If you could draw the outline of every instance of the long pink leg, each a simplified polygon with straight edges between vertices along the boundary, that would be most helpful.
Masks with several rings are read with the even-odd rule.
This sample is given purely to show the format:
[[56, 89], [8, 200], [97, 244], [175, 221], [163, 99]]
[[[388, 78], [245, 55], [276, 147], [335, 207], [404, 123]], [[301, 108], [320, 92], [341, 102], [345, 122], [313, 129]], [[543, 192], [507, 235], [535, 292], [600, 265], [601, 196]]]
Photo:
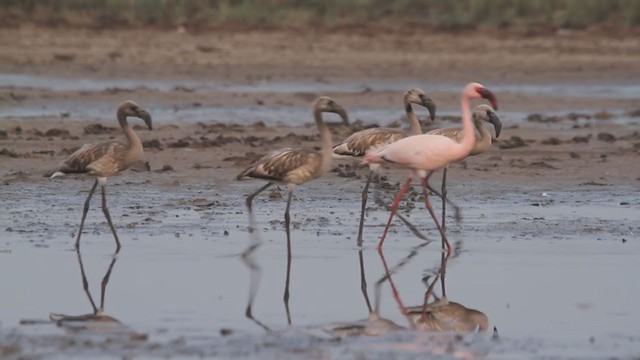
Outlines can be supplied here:
[[423, 191], [425, 204], [441, 235], [443, 243], [447, 250], [447, 255], [450, 255], [452, 253], [452, 249], [450, 243], [449, 243], [445, 232], [437, 218], [436, 215], [428, 198], [428, 188], [429, 186], [427, 182], [427, 178], [423, 178], [422, 181]]
[[389, 280], [390, 285], [392, 289], [393, 296], [397, 303], [399, 307], [402, 314], [406, 316], [407, 315], [407, 311], [402, 301], [399, 293], [394, 283], [390, 272], [383, 253], [382, 250], [379, 250], [379, 255], [381, 258], [387, 279]]
[[395, 198], [391, 208], [391, 212], [388, 221], [378, 245], [377, 249], [380, 251], [382, 250], [383, 243], [385, 239], [393, 217], [396, 212], [403, 195], [407, 191], [408, 187], [412, 180], [412, 176], [409, 176], [400, 191]]

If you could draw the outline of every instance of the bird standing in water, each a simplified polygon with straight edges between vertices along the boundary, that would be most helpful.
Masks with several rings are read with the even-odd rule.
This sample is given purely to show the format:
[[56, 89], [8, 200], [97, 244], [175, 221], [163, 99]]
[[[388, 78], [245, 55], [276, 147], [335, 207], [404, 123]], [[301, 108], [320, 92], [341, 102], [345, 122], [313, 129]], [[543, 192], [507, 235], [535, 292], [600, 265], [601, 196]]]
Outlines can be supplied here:
[[106, 199], [105, 187], [108, 178], [126, 169], [141, 158], [143, 151], [142, 142], [127, 121], [127, 117], [137, 117], [143, 120], [150, 130], [152, 129], [152, 120], [150, 114], [145, 110], [139, 107], [135, 102], [129, 100], [120, 104], [117, 110], [116, 117], [127, 139], [126, 143], [113, 141], [90, 144], [86, 144], [69, 156], [66, 160], [62, 161], [58, 169], [51, 175], [50, 180], [62, 175], [73, 173], [84, 173], [96, 178], [85, 202], [81, 221], [75, 244], [77, 250], [80, 245], [80, 240], [91, 199], [98, 185], [101, 184], [102, 196], [102, 210], [115, 239], [117, 252], [121, 246], [107, 206]]
[[441, 235], [443, 244], [449, 254], [452, 250], [445, 233], [438, 220], [428, 198], [428, 177], [434, 171], [445, 167], [454, 162], [459, 161], [467, 157], [474, 147], [476, 140], [469, 103], [471, 98], [484, 98], [490, 101], [495, 109], [497, 109], [497, 102], [494, 95], [482, 85], [477, 83], [470, 83], [463, 89], [461, 101], [463, 128], [463, 136], [459, 142], [446, 136], [430, 134], [416, 135], [405, 138], [377, 150], [368, 152], [363, 159], [363, 164], [380, 164], [385, 163], [398, 167], [412, 170], [412, 175], [408, 176], [407, 180], [394, 200], [389, 219], [378, 246], [378, 250], [381, 250], [390, 225], [402, 197], [412, 180], [412, 176], [418, 176], [422, 182], [425, 204]]
[[[359, 158], [364, 156], [367, 151], [371, 151], [392, 143], [409, 135], [417, 135], [422, 134], [422, 129], [418, 119], [411, 105], [412, 104], [423, 106], [428, 109], [432, 121], [434, 120], [436, 112], [436, 107], [434, 102], [425, 94], [423, 90], [416, 88], [412, 88], [405, 93], [403, 99], [404, 106], [407, 118], [410, 124], [410, 132], [408, 133], [400, 129], [379, 127], [366, 129], [356, 132], [351, 135], [341, 143], [334, 146], [333, 151], [334, 156], [340, 158], [344, 157]], [[379, 168], [379, 164], [369, 164], [369, 173], [362, 194], [362, 199], [360, 220], [357, 241], [357, 246], [362, 246], [363, 240], [363, 231], [365, 210], [368, 197], [368, 190], [372, 178]]]

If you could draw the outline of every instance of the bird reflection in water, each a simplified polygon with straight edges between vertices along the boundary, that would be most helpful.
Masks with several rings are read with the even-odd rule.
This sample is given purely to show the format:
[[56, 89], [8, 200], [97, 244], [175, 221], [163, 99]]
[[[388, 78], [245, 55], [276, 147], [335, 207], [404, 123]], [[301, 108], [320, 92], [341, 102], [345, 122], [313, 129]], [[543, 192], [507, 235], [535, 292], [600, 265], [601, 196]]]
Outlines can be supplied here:
[[[349, 322], [342, 322], [334, 323], [323, 326], [323, 330], [330, 335], [340, 338], [359, 336], [381, 336], [393, 331], [406, 329], [392, 321], [379, 316], [379, 286], [376, 286], [376, 294], [375, 307], [372, 307], [368, 294], [368, 290], [365, 272], [363, 250], [361, 247], [358, 251], [360, 274], [360, 286], [368, 311], [368, 318], [366, 319]], [[420, 245], [423, 247], [426, 243]]]
[[[322, 143], [321, 152], [313, 150], [285, 148], [268, 153], [259, 159], [237, 176], [237, 180], [248, 178], [264, 179], [268, 183], [246, 197], [246, 206], [249, 214], [250, 230], [255, 230], [255, 220], [252, 210], [253, 199], [258, 195], [274, 184], [282, 184], [287, 186], [288, 196], [286, 208], [284, 216], [287, 245], [287, 269], [283, 299], [287, 316], [287, 322], [291, 326], [291, 319], [289, 305], [289, 289], [292, 255], [290, 229], [290, 207], [295, 187], [321, 177], [329, 170], [332, 160], [332, 142], [331, 133], [328, 126], [323, 119], [323, 113], [335, 113], [341, 117], [344, 125], [349, 125], [348, 116], [344, 108], [334, 100], [326, 96], [322, 96], [317, 98], [314, 104], [313, 113], [316, 124]], [[260, 246], [260, 238], [256, 235], [249, 246], [243, 253], [242, 258], [251, 270], [253, 279], [256, 275], [254, 269], [257, 265], [250, 255]], [[250, 291], [250, 301], [247, 312], [249, 318], [254, 320], [251, 315], [252, 296]]]
[[[254, 257], [255, 252], [262, 244], [260, 233], [256, 226], [257, 222], [251, 207], [248, 208], [250, 243], [248, 247], [241, 253], [240, 257], [242, 261], [249, 270], [250, 274], [248, 302], [245, 311], [245, 317], [266, 331], [272, 331], [272, 329], [261, 321], [254, 317], [253, 312], [253, 306], [260, 284], [262, 273], [262, 269]], [[289, 307], [289, 289], [291, 265], [291, 256], [290, 233], [287, 228], [287, 265], [285, 285], [285, 289], [283, 299], [288, 325], [292, 325]]]
[[[447, 264], [449, 257], [443, 254], [440, 267], [437, 271], [426, 291], [423, 304], [404, 308], [404, 314], [410, 321], [413, 327], [422, 331], [433, 331], [444, 332], [448, 331], [459, 332], [477, 332], [486, 333], [489, 328], [489, 320], [486, 314], [480, 311], [468, 308], [458, 303], [450, 301], [447, 297], [443, 274], [445, 273]], [[440, 280], [442, 287], [442, 293], [440, 298], [434, 292], [434, 286]], [[432, 296], [434, 301], [428, 302]], [[430, 281], [427, 277], [426, 282]]]
[[91, 313], [82, 315], [68, 315], [57, 313], [50, 313], [49, 317], [51, 321], [70, 330], [104, 332], [121, 330], [127, 328], [119, 320], [106, 314], [104, 308], [106, 288], [108, 284], [111, 274], [116, 262], [118, 251], [113, 254], [112, 259], [106, 272], [102, 279], [101, 286], [100, 306], [98, 308], [91, 294], [82, 259], [82, 256], [79, 249], [76, 249], [77, 257], [81, 273], [83, 288], [93, 310]]

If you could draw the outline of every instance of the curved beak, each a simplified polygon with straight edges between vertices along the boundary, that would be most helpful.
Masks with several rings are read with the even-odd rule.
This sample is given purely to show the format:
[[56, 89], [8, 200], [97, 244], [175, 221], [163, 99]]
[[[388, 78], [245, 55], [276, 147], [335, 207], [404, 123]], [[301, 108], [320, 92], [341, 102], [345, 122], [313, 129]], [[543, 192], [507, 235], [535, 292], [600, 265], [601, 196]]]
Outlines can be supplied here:
[[492, 92], [485, 88], [478, 90], [478, 92], [481, 96], [481, 97], [486, 99], [491, 103], [492, 107], [494, 110], [498, 110], [498, 106], [496, 98]]
[[495, 132], [497, 139], [499, 136], [501, 131], [502, 123], [497, 114], [492, 111], [487, 111], [488, 119], [488, 121], [492, 124], [493, 124]]
[[420, 98], [422, 102], [421, 105], [428, 109], [428, 110], [430, 114], [431, 121], [435, 121], [436, 110], [436, 106], [432, 99], [431, 99], [424, 95], [420, 95]]
[[149, 129], [150, 130], [152, 130], [152, 120], [151, 116], [147, 111], [142, 109], [138, 109], [136, 112], [136, 116], [141, 119], [142, 119]]
[[342, 106], [335, 104], [331, 111], [337, 114], [342, 118], [343, 122], [344, 125], [349, 126], [351, 126], [350, 125], [347, 113], [345, 109]]

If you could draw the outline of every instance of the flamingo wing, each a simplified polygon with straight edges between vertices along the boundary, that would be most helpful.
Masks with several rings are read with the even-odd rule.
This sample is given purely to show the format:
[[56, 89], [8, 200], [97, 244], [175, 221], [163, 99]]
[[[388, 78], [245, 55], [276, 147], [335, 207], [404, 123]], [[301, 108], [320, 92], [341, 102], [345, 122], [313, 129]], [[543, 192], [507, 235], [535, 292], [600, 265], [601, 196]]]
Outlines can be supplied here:
[[406, 135], [402, 130], [387, 128], [371, 128], [356, 132], [351, 135], [341, 143], [334, 146], [332, 152], [336, 155], [356, 157], [361, 157], [368, 151], [385, 146], [402, 138], [406, 137]]
[[119, 142], [105, 142], [101, 143], [86, 144], [71, 154], [68, 158], [61, 162], [60, 166], [57, 171], [64, 173], [88, 173], [108, 168], [115, 169], [113, 173], [122, 170], [113, 165], [119, 162], [118, 161], [126, 152], [127, 146]]
[[242, 172], [236, 179], [240, 179], [248, 177], [280, 182], [300, 184], [313, 178], [320, 168], [322, 158], [318, 152], [306, 149], [296, 149], [286, 148], [269, 153], [258, 160]]

